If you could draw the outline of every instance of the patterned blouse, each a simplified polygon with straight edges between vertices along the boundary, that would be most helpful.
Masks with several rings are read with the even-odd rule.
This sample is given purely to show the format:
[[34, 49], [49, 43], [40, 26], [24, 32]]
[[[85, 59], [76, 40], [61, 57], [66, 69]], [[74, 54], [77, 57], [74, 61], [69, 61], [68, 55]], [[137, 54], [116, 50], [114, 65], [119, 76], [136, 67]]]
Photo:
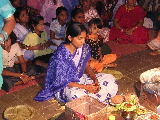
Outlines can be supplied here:
[[17, 56], [21, 56], [22, 54], [22, 53], [21, 49], [17, 43], [16, 43], [12, 45], [11, 46], [10, 52], [7, 52], [7, 51], [3, 49], [2, 53], [3, 55], [3, 68], [12, 67], [13, 67], [16, 60], [17, 60]]
[[100, 58], [99, 49], [99, 48], [103, 46], [103, 41], [98, 38], [98, 39], [99, 40], [95, 41], [91, 39], [87, 39], [86, 42], [90, 47], [91, 49], [91, 57], [98, 60]]

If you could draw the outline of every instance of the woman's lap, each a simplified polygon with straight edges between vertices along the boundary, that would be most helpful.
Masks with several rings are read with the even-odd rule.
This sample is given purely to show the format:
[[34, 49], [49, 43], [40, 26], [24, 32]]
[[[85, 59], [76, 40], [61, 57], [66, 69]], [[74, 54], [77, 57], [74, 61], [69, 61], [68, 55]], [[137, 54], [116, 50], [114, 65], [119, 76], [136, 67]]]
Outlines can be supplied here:
[[[93, 97], [101, 101], [101, 102], [108, 103], [108, 100], [112, 97], [116, 95], [118, 90], [118, 86], [115, 81], [115, 79], [112, 75], [108, 74], [100, 73], [96, 75], [98, 79], [101, 87], [101, 90], [96, 94], [89, 93], [83, 89], [80, 89], [76, 87], [70, 88], [69, 87], [65, 88], [64, 92], [65, 98], [68, 102], [80, 97], [84, 95], [88, 95]], [[92, 81], [91, 78], [89, 78], [85, 73], [80, 79], [79, 85], [80, 84], [89, 84], [93, 83], [93, 79]], [[60, 93], [58, 93], [54, 96], [61, 101], [58, 97]]]
[[126, 44], [130, 43], [135, 44], [142, 44], [146, 43], [149, 39], [148, 32], [146, 28], [142, 26], [138, 28], [136, 28], [138, 29], [134, 31], [131, 36], [124, 34], [126, 33], [123, 33], [115, 27], [112, 27], [110, 31], [109, 41], [110, 40], [116, 40], [118, 38], [122, 39], [121, 41], [117, 41], [121, 44]]

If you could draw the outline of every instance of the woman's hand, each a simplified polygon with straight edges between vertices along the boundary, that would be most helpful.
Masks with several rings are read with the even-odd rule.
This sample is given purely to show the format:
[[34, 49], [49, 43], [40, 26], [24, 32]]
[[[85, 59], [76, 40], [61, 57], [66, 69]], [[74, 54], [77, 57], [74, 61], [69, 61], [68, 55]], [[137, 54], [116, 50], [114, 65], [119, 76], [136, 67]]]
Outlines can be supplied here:
[[130, 29], [125, 29], [124, 32], [126, 35], [132, 35], [132, 34], [134, 30], [132, 28]]
[[101, 55], [99, 59], [99, 62], [103, 62], [103, 56]]
[[94, 94], [99, 92], [101, 88], [99, 87], [101, 86], [94, 83], [92, 84], [85, 85], [85, 90], [90, 93], [93, 93]]

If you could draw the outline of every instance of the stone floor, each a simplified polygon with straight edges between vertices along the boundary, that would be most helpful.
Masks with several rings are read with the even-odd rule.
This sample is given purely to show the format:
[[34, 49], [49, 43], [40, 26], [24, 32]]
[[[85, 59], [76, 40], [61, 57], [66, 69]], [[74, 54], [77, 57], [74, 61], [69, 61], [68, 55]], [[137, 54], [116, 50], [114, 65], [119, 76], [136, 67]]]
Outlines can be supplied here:
[[[134, 86], [134, 82], [139, 81], [139, 77], [141, 73], [149, 69], [155, 68], [160, 66], [160, 56], [152, 56], [148, 54], [151, 51], [148, 49], [141, 51], [127, 55], [122, 56], [117, 59], [116, 62], [118, 65], [115, 69], [111, 68], [114, 70], [120, 71], [123, 75], [123, 79], [122, 77], [119, 81], [118, 79], [117, 82], [119, 86], [119, 94], [125, 94], [129, 92], [135, 92]], [[64, 111], [61, 106], [56, 100], [52, 99], [45, 102], [37, 102], [33, 100], [34, 97], [41, 89], [42, 84], [38, 84], [30, 87], [25, 88], [18, 91], [1, 96], [0, 97], [0, 114], [1, 112], [0, 120], [4, 120], [3, 115], [4, 110], [9, 107], [13, 106], [26, 104], [31, 106], [35, 109], [35, 113], [33, 117], [29, 120], [51, 120], [51, 119], [54, 115], [59, 113], [64, 112]], [[64, 119], [63, 115], [57, 120], [62, 120]]]

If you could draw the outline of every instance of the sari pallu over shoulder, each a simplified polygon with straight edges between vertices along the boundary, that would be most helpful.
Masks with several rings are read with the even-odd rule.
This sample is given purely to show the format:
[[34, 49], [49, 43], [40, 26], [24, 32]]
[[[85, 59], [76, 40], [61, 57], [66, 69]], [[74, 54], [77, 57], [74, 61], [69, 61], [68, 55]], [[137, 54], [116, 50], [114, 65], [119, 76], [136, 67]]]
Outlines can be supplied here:
[[38, 94], [34, 99], [34, 100], [42, 102], [50, 99], [54, 97], [54, 94], [61, 91], [62, 93], [65, 87], [66, 88], [70, 82], [79, 82], [79, 78], [83, 75], [84, 69], [89, 59], [85, 59], [90, 56], [90, 52], [88, 52], [88, 46], [84, 45], [83, 48], [81, 59], [79, 63], [78, 68], [75, 65], [73, 60], [74, 55], [73, 55], [65, 48], [63, 42], [58, 48], [56, 52], [54, 52], [50, 60], [49, 66], [47, 72], [45, 80], [45, 84], [44, 87]]

